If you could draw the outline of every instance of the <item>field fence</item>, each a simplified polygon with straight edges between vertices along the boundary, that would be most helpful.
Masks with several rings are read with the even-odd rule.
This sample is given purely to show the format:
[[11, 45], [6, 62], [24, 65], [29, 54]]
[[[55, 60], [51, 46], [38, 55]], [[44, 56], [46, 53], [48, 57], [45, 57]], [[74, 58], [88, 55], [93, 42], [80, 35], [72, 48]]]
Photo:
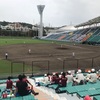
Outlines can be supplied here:
[[13, 76], [15, 77], [19, 75], [20, 74], [24, 74], [33, 75], [31, 76], [36, 75], [42, 75], [46, 73], [58, 72], [62, 72], [65, 71], [65, 72], [69, 70], [77, 70], [79, 68], [84, 70], [93, 68], [98, 69], [100, 69], [100, 57], [93, 57], [95, 58], [91, 58], [77, 59], [73, 58], [61, 60], [49, 61], [49, 60], [33, 61], [32, 61], [31, 65], [26, 65], [26, 62], [22, 61], [13, 61], [9, 63], [3, 68], [0, 67], [0, 78], [9, 76]]

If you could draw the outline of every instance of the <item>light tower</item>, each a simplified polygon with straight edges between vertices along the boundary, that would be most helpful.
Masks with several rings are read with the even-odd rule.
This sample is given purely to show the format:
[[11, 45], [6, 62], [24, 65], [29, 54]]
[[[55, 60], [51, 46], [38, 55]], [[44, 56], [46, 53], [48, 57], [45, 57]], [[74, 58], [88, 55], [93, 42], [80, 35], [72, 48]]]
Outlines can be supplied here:
[[39, 33], [38, 37], [41, 38], [43, 35], [43, 23], [42, 22], [43, 12], [45, 5], [37, 5], [38, 10], [40, 15], [40, 22], [39, 29]]

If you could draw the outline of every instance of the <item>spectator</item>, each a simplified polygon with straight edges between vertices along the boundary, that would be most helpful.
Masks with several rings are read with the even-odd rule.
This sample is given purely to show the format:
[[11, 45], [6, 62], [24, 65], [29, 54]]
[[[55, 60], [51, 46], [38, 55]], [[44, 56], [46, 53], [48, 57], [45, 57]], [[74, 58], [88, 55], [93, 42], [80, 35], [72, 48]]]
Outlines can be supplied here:
[[10, 76], [9, 76], [6, 82], [6, 89], [8, 89], [12, 90], [13, 86], [15, 87], [15, 85], [13, 85], [13, 81], [12, 81]]
[[83, 74], [84, 73], [80, 73], [82, 72], [79, 68], [77, 75], [76, 74], [77, 82], [81, 83], [80, 82], [82, 79], [84, 82], [85, 78]]
[[63, 76], [60, 81], [56, 89], [55, 90], [57, 93], [59, 91], [59, 87], [66, 87], [67, 82], [67, 78], [65, 77], [65, 73], [63, 72], [62, 76]]
[[84, 100], [92, 100], [89, 95], [86, 95], [84, 98]]
[[77, 78], [75, 79], [74, 77], [72, 86], [75, 86], [79, 84], [79, 82], [77, 82]]
[[59, 79], [60, 78], [62, 77], [62, 73], [63, 73], [62, 71], [59, 75]]
[[49, 74], [44, 74], [44, 76], [42, 82], [47, 84], [50, 83], [49, 78]]
[[90, 75], [91, 71], [89, 70], [86, 76], [86, 81], [89, 81], [90, 77]]
[[100, 69], [95, 73], [97, 73], [98, 79], [99, 81], [100, 79]]
[[67, 76], [67, 83], [72, 82], [73, 82], [73, 74], [72, 76], [71, 71], [68, 71], [67, 74], [66, 78]]
[[52, 75], [50, 80], [51, 84], [54, 84], [55, 82], [56, 77], [56, 73], [52, 73], [54, 74]]
[[92, 83], [96, 82], [98, 77], [96, 73], [95, 74], [95, 69], [91, 69], [91, 72], [89, 82], [93, 82]]
[[59, 84], [60, 79], [58, 73], [56, 73], [55, 84]]
[[19, 79], [16, 83], [16, 94], [20, 96], [24, 96], [29, 94], [32, 93], [35, 95], [38, 95], [38, 93], [37, 93], [32, 89], [28, 88], [28, 85], [26, 81], [24, 79], [23, 81], [23, 76], [21, 75], [18, 76]]
[[30, 85], [32, 89], [33, 87], [33, 85], [28, 81], [26, 76], [23, 74], [22, 77], [23, 77], [23, 81], [24, 81]]

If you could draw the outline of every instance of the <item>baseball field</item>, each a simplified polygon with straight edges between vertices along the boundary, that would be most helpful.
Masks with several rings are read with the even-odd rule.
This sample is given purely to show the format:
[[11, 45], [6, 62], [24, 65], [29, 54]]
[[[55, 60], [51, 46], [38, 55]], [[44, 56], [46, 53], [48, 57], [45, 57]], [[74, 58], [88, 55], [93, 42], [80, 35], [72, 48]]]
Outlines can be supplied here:
[[[70, 70], [75, 70], [78, 68], [80, 68], [84, 70], [86, 69], [90, 69], [93, 67], [98, 69], [99, 67], [100, 69], [100, 46], [94, 45], [96, 46], [90, 45], [85, 45], [77, 43], [73, 43], [54, 41], [49, 41], [45, 40], [35, 39], [24, 37], [0, 37], [0, 76], [11, 75], [16, 75], [21, 73], [34, 74], [41, 74], [55, 72], [60, 72]], [[8, 57], [9, 58], [5, 59], [5, 55], [6, 51], [8, 53]], [[28, 52], [29, 48], [31, 51], [31, 53]], [[73, 51], [75, 55], [73, 57]]]

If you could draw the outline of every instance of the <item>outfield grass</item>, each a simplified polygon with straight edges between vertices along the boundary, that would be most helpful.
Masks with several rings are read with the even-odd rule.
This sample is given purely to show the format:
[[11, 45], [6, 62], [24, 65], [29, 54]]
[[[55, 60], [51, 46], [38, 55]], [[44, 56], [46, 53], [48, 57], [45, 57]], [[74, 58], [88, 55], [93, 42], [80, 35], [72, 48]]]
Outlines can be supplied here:
[[52, 41], [40, 40], [36, 39], [24, 38], [0, 38], [0, 46], [5, 45], [18, 44], [24, 44], [37, 43], [50, 43]]
[[43, 40], [37, 39], [33, 39], [29, 37], [14, 37], [8, 36], [10, 37], [6, 36], [8, 37], [5, 36], [1, 36], [3, 37], [0, 37], [0, 46], [6, 45], [17, 44], [24, 44], [37, 43], [51, 43], [64, 44], [68, 43], [69, 44], [74, 44], [71, 42], [57, 41], [51, 40]]
[[[15, 44], [25, 44], [40, 43], [53, 43], [64, 44], [67, 42], [60, 42], [56, 41], [46, 40], [34, 39], [27, 37], [7, 37], [3, 36], [5, 37], [0, 37], [0, 46], [6, 45], [4, 46], [8, 45]], [[11, 74], [11, 62], [6, 60], [0, 60], [0, 75], [5, 74], [9, 74], [7, 75]], [[13, 67], [14, 65], [13, 72], [14, 73], [19, 73], [23, 72], [23, 65], [21, 64], [14, 64]], [[32, 71], [32, 67], [30, 66], [25, 65], [25, 72], [27, 73], [31, 73]], [[34, 67], [34, 73], [38, 71], [39, 69], [36, 67]]]

